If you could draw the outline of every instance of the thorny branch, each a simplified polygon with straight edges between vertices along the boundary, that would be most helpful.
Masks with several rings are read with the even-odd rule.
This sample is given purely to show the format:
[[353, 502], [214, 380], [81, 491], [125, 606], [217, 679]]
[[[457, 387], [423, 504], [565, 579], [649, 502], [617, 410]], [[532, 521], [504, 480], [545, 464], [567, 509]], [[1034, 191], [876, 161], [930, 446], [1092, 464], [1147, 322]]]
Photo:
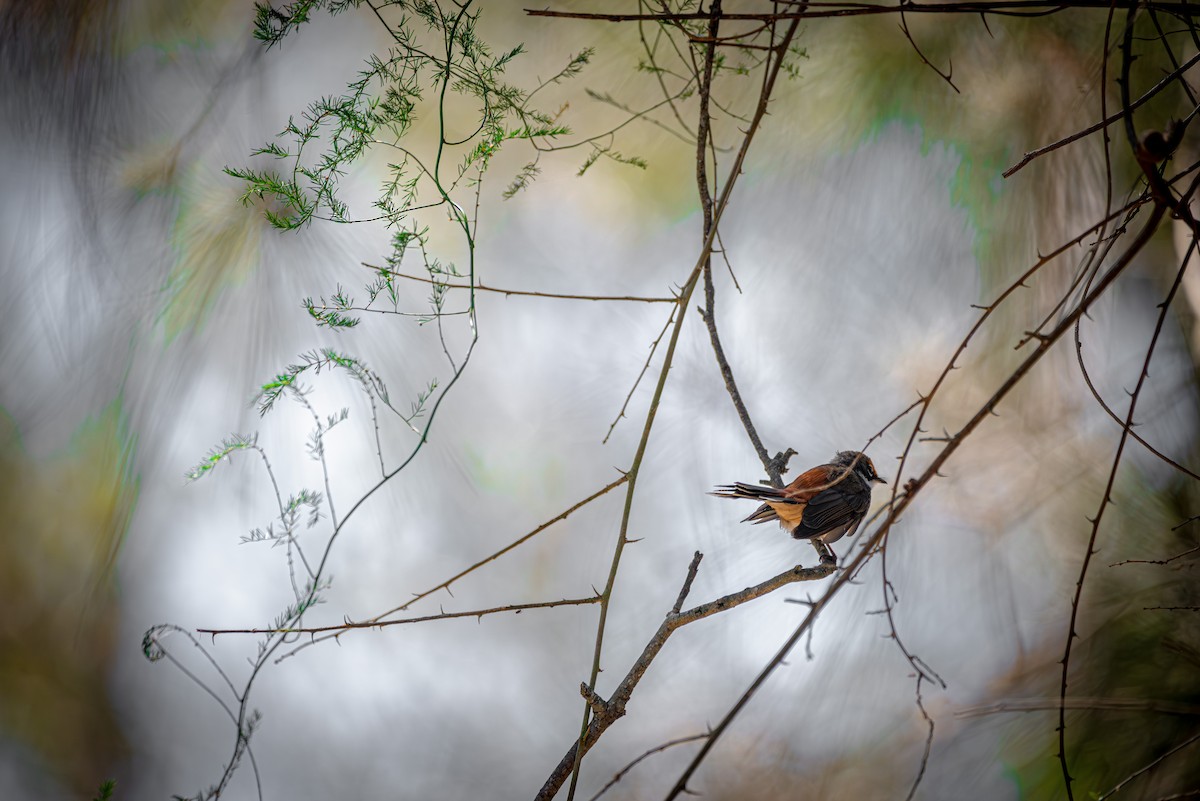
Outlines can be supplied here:
[[1129, 559], [1108, 565], [1114, 567], [1129, 564], [1143, 564], [1166, 565], [1181, 558], [1200, 551], [1200, 545], [1198, 545], [1166, 559], [1157, 560], [1135, 559]]
[[446, 612], [407, 619], [357, 622], [347, 620], [343, 624], [310, 627], [257, 628], [239, 629], [213, 629], [199, 628], [197, 632], [213, 636], [227, 634], [279, 634], [283, 635], [302, 634], [312, 635], [335, 633], [339, 635], [353, 630], [374, 629], [438, 620], [465, 618], [481, 618], [485, 616], [507, 612], [519, 614], [525, 610], [594, 604], [599, 602], [599, 596], [589, 596], [582, 598], [507, 605], [483, 609], [457, 612]]
[[[1067, 0], [1061, 3], [1050, 0], [982, 0], [975, 2], [958, 2], [936, 3], [907, 2], [896, 5], [848, 2], [812, 2], [798, 0], [792, 4], [802, 10], [789, 12], [725, 13], [722, 18], [727, 21], [767, 23], [821, 18], [869, 16], [906, 13], [933, 14], [986, 14], [1020, 16], [1042, 16], [1072, 9], [1125, 9], [1138, 5], [1137, 0]], [[524, 9], [529, 16], [610, 22], [650, 22], [677, 23], [707, 19], [709, 14], [702, 11], [629, 14], [563, 11], [546, 9]], [[1141, 7], [1178, 17], [1185, 13], [1177, 3], [1141, 2]]]
[[[1080, 568], [1070, 608], [1070, 619], [1061, 663], [1060, 700], [1058, 711], [1058, 755], [1068, 801], [1073, 798], [1073, 779], [1069, 770], [1066, 746], [1066, 701], [1073, 642], [1079, 636], [1076, 628], [1083, 588], [1092, 557], [1096, 552], [1096, 543], [1103, 515], [1112, 500], [1112, 492], [1126, 443], [1132, 428], [1137, 404], [1149, 373], [1149, 367], [1169, 309], [1191, 259], [1196, 243], [1194, 239], [1184, 257], [1166, 298], [1160, 305], [1160, 312], [1134, 389], [1130, 395], [1130, 402], [1104, 491], [1095, 516], [1090, 519], [1091, 526], [1086, 549]], [[1127, 14], [1122, 45], [1121, 95], [1125, 113], [1125, 126], [1130, 147], [1136, 155], [1139, 144], [1135, 131], [1130, 108], [1129, 79], [1133, 58], [1132, 49], [1133, 25], [1137, 8], [1131, 8]], [[1194, 224], [1184, 202], [1175, 199], [1154, 166], [1138, 159], [1155, 196], [1157, 209], [1171, 208], [1179, 217]]]
[[905, 15], [904, 2], [899, 5], [899, 28], [922, 62], [940, 78], [948, 84], [957, 94], [961, 94], [961, 90], [954, 83], [952, 79], [953, 69], [953, 63], [949, 64], [945, 72], [932, 63], [917, 44], [910, 31]]

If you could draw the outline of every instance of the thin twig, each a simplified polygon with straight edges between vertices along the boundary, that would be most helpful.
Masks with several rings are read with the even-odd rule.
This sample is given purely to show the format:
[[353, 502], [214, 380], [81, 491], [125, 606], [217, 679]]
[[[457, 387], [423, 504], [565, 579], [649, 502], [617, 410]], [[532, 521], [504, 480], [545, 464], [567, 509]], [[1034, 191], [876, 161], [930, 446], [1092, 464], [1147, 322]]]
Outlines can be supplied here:
[[1194, 547], [1168, 558], [1160, 560], [1129, 559], [1108, 565], [1114, 567], [1129, 564], [1144, 564], [1165, 565], [1190, 554], [1200, 551], [1200, 544]]
[[364, 262], [363, 266], [378, 273], [453, 289], [468, 289], [491, 292], [511, 296], [592, 301], [609, 301], [655, 303], [677, 303], [679, 299], [671, 297], [621, 296], [588, 295], [553, 293], [507, 289], [488, 286], [478, 282], [473, 285], [450, 283], [391, 270]]
[[[1086, 385], [1096, 402], [1107, 415], [1119, 425], [1124, 426], [1124, 423], [1099, 392], [1086, 366], [1082, 350], [1082, 341], [1079, 329], [1080, 320], [1076, 322], [1075, 343], [1076, 358]], [[1200, 475], [1160, 451], [1151, 444], [1133, 429], [1129, 427], [1128, 432], [1130, 436], [1145, 448], [1148, 452], [1174, 469], [1196, 480], [1200, 480]], [[1196, 245], [1194, 240], [1189, 246], [1189, 254], [1194, 253]], [[1145, 560], [1126, 560], [1131, 563]]]
[[905, 3], [901, 2], [899, 6], [899, 14], [900, 20], [899, 27], [917, 55], [923, 63], [951, 87], [957, 94], [962, 93], [952, 80], [953, 66], [951, 61], [946, 72], [944, 72], [930, 61], [917, 44], [909, 29], [905, 15]]
[[687, 132], [690, 141], [695, 135], [687, 125], [679, 111], [676, 101], [677, 95], [669, 91], [663, 78], [665, 71], [659, 67], [655, 58], [658, 44], [663, 35], [661, 26], [655, 26], [655, 42], [653, 46], [646, 40], [644, 25], [639, 23], [637, 27], [640, 40], [647, 57], [650, 71], [655, 77], [664, 98], [669, 98], [669, 106], [674, 117], [681, 128]]
[[672, 608], [672, 614], [679, 614], [685, 601], [698, 572], [698, 569], [703, 557], [702, 552], [696, 551], [690, 564], [688, 570], [685, 580], [678, 595], [675, 603]]
[[384, 315], [402, 317], [421, 318], [425, 319], [437, 317], [461, 316], [471, 313], [467, 310], [446, 312], [442, 311], [432, 313], [428, 311], [414, 312], [405, 312], [397, 310], [384, 309], [362, 306], [347, 306], [339, 307], [314, 304], [312, 308], [320, 312], [343, 312], [347, 311], [366, 312]]
[[927, 730], [922, 754], [917, 772], [904, 801], [912, 801], [922, 781], [927, 769], [936, 728], [935, 722], [925, 706], [921, 690], [923, 682], [928, 680], [935, 683], [944, 689], [947, 683], [917, 655], [908, 648], [898, 631], [894, 614], [896, 595], [887, 572], [888, 538], [884, 537], [880, 545], [880, 575], [884, 606], [884, 613], [890, 629], [890, 637], [912, 669], [915, 676], [914, 690], [916, 706], [927, 726]]
[[611, 780], [589, 799], [589, 801], [596, 801], [636, 766], [649, 757], [673, 747], [706, 738], [709, 734], [701, 733], [668, 741], [645, 752], [636, 758], [615, 774]]
[[1200, 733], [1190, 737], [1152, 761], [1142, 768], [1125, 778], [1107, 792], [1098, 797], [1097, 801], [1103, 801], [1118, 792], [1128, 783], [1152, 769], [1172, 755], [1200, 740]]
[[[1200, 706], [1181, 704], [1169, 701], [1123, 698], [1081, 697], [1069, 696], [1065, 701], [1067, 708], [1074, 710], [1087, 710], [1121, 712], [1151, 712], [1163, 714], [1185, 716], [1200, 716]], [[1004, 713], [1016, 713], [1057, 710], [1061, 700], [1057, 698], [1033, 698], [1029, 699], [1008, 699], [988, 704], [963, 708], [955, 712], [955, 717], [965, 718]]]
[[619, 421], [625, 417], [627, 408], [632, 397], [648, 369], [659, 344], [669, 328], [678, 310], [678, 307], [672, 309], [671, 314], [656, 339], [652, 342], [649, 353], [638, 375], [626, 396], [619, 412], [612, 422], [601, 444], [606, 444]]
[[507, 612], [520, 613], [527, 610], [534, 609], [586, 605], [598, 603], [601, 598], [597, 595], [581, 598], [519, 604], [512, 604], [484, 609], [458, 612], [443, 612], [438, 614], [398, 620], [353, 622], [348, 620], [342, 624], [314, 627], [255, 628], [233, 629], [197, 629], [197, 632], [213, 636], [225, 634], [327, 634], [333, 632], [343, 633], [354, 630], [373, 629], [438, 620], [478, 617]]

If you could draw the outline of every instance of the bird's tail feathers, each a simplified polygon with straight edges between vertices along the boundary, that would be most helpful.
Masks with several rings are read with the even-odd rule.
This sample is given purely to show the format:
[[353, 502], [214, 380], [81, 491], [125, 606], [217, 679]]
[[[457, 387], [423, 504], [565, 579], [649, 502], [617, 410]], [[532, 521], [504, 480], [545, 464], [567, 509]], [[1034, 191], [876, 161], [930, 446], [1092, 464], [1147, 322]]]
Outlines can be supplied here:
[[750, 522], [754, 524], [758, 524], [780, 520], [778, 513], [767, 504], [763, 504], [751, 514], [740, 522]]
[[[716, 497], [738, 499], [748, 499], [762, 501], [777, 501], [785, 497], [782, 490], [768, 485], [759, 485], [737, 482], [730, 485], [723, 485], [716, 487], [714, 491], [709, 493]], [[751, 522], [757, 524], [778, 520], [778, 513], [765, 503], [741, 522]]]
[[730, 485], [721, 485], [708, 494], [718, 497], [740, 499], [771, 500], [778, 500], [784, 497], [782, 490], [768, 485], [759, 485], [737, 482]]

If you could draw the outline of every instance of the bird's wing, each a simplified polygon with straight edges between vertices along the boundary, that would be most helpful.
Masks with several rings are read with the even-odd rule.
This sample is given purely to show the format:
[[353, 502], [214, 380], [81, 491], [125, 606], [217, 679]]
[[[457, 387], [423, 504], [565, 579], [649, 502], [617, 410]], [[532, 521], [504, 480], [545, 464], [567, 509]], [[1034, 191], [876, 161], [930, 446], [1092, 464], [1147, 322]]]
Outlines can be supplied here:
[[803, 525], [806, 532], [812, 532], [811, 536], [816, 536], [854, 523], [866, 513], [870, 505], [870, 493], [843, 490], [835, 487], [818, 493], [810, 499], [805, 509]]

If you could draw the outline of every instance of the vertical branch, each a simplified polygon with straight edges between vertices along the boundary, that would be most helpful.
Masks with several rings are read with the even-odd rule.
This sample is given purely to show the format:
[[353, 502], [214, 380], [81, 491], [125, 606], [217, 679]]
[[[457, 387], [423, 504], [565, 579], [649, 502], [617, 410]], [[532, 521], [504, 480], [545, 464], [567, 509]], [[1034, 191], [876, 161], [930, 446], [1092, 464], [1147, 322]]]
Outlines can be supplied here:
[[[606, 586], [601, 595], [600, 610], [595, 647], [589, 680], [586, 685], [589, 692], [594, 693], [599, 672], [608, 611], [624, 547], [627, 542], [628, 527], [641, 464], [644, 457], [683, 323], [686, 317], [683, 312], [687, 307], [706, 260], [710, 257], [719, 223], [728, 205], [750, 147], [764, 118], [784, 58], [801, 22], [798, 17], [792, 19], [778, 43], [771, 48], [776, 58], [769, 63], [754, 115], [745, 131], [743, 139], [713, 213], [710, 227], [694, 267], [682, 288], [678, 301], [680, 312], [675, 322], [636, 453], [630, 468], [624, 508]], [[592, 708], [586, 702], [577, 746], [582, 746], [587, 734]], [[572, 787], [576, 785], [583, 748], [577, 747], [572, 773]]]
[[[748, 409], [736, 383], [731, 366], [724, 352], [716, 323], [715, 300], [715, 287], [712, 274], [711, 254], [704, 264], [705, 306], [699, 313], [708, 331], [714, 355], [728, 393], [752, 446], [774, 486], [783, 487], [782, 475], [790, 458], [795, 452], [790, 449], [771, 458], [753, 423]], [[709, 110], [710, 85], [712, 80], [714, 50], [718, 32], [715, 16], [709, 27], [703, 69], [700, 118], [697, 140], [696, 175], [703, 213], [704, 237], [708, 236], [713, 227], [712, 212], [712, 201], [706, 166], [706, 152], [711, 140], [711, 116]], [[719, 3], [715, 0], [712, 7], [719, 13]], [[779, 54], [780, 61], [784, 56], [786, 49]]]
[[1065, 715], [1069, 668], [1073, 642], [1079, 636], [1076, 628], [1084, 583], [1092, 557], [1097, 553], [1096, 544], [1100, 525], [1105, 511], [1112, 501], [1111, 495], [1126, 443], [1134, 423], [1134, 417], [1139, 398], [1149, 373], [1149, 366], [1167, 315], [1196, 247], [1194, 238], [1183, 259], [1165, 299], [1159, 306], [1160, 311], [1142, 366], [1136, 385], [1131, 394], [1130, 402], [1104, 491], [1096, 515], [1090, 519], [1091, 527], [1086, 551], [1081, 565], [1072, 600], [1068, 631], [1061, 667], [1060, 690], [1058, 704], [1058, 755], [1068, 799], [1073, 798], [1072, 784], [1073, 778], [1069, 773], [1065, 740]]
[[[1073, 800], [1072, 781], [1068, 768], [1065, 740], [1065, 701], [1069, 660], [1073, 640], [1076, 636], [1075, 626], [1083, 580], [1093, 551], [1094, 542], [1104, 508], [1102, 504], [1092, 529], [1089, 542], [1072, 603], [1070, 620], [1062, 667], [1057, 731], [1058, 741], [1058, 757], [1068, 800]], [[1107, 119], [1107, 80], [1109, 57], [1109, 43], [1115, 6], [1109, 8], [1106, 18], [1102, 51], [1100, 96], [1101, 110], [1101, 119]], [[1107, 125], [1102, 129], [1106, 184], [1105, 213], [1111, 208], [1112, 193], [1111, 140]], [[1080, 331], [1082, 319], [1078, 319], [1074, 327], [1074, 341], [1079, 362], [1082, 368], [1082, 345]], [[1123, 449], [1125, 438], [1123, 433], [1112, 470], [1109, 488]], [[1131, 123], [1132, 111], [1126, 103], [1125, 109], [1127, 125]], [[1097, 251], [1104, 238], [1105, 228], [1101, 228], [1097, 240]], [[1133, 19], [1132, 13], [1126, 20], [1127, 27], [1132, 29]], [[1085, 285], [1085, 293], [1094, 277], [1094, 271]], [[1084, 369], [1085, 378], [1090, 388], [1092, 382]], [[1136, 402], [1136, 398], [1130, 405], [1130, 419]], [[1122, 76], [1128, 80], [1127, 62]], [[1109, 242], [1107, 247], [1111, 248], [1113, 243]]]
[[[1138, 401], [1148, 375], [1148, 369], [1170, 306], [1181, 283], [1195, 248], [1195, 221], [1189, 213], [1181, 214], [1193, 229], [1193, 242], [1185, 254], [1166, 298], [1160, 306], [1160, 311], [1136, 385], [1133, 391], [1106, 485], [1095, 516], [1090, 519], [1091, 526], [1086, 549], [1074, 590], [1061, 670], [1058, 707], [1058, 756], [1068, 801], [1074, 798], [1065, 742], [1065, 714], [1070, 662], [1074, 640], [1079, 637], [1076, 627], [1081, 604], [1083, 587], [1095, 547], [1102, 518], [1109, 504], [1117, 473], [1132, 426]], [[1125, 117], [1124, 123], [1130, 147], [1136, 156], [1139, 144], [1130, 106], [1129, 86], [1130, 70], [1133, 61], [1132, 46], [1133, 30], [1137, 9], [1135, 5], [1127, 12], [1121, 48], [1122, 64], [1120, 87]], [[1137, 159], [1154, 193], [1159, 208], [1168, 207], [1186, 212], [1186, 204], [1177, 202], [1152, 163]]]

